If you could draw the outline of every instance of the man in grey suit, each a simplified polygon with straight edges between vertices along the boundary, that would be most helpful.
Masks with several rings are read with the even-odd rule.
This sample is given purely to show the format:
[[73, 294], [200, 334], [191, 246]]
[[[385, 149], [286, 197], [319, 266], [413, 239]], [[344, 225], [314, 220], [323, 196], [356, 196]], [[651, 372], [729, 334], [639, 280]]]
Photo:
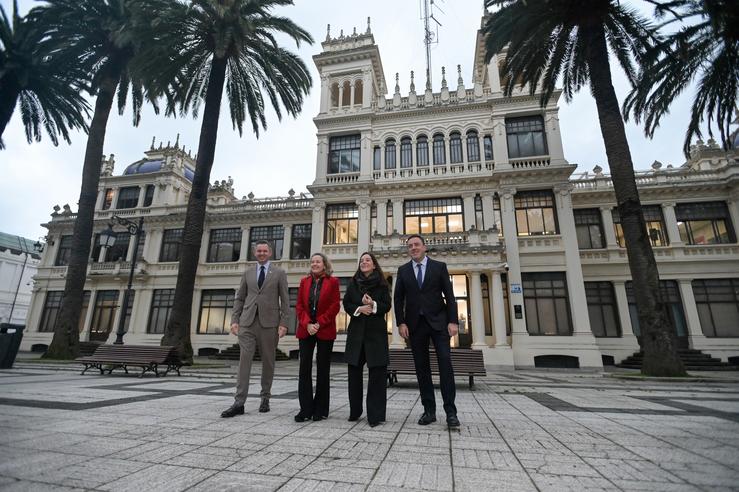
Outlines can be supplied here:
[[284, 336], [287, 332], [289, 302], [287, 276], [284, 270], [270, 263], [272, 252], [270, 244], [265, 241], [257, 241], [253, 251], [258, 263], [253, 267], [248, 267], [242, 278], [239, 290], [234, 301], [231, 329], [231, 333], [238, 336], [240, 348], [240, 358], [236, 392], [234, 404], [222, 413], [221, 417], [228, 418], [244, 413], [244, 404], [247, 398], [252, 361], [257, 345], [262, 359], [261, 392], [261, 402], [259, 412], [270, 412], [269, 401], [274, 372], [275, 358], [278, 339]]

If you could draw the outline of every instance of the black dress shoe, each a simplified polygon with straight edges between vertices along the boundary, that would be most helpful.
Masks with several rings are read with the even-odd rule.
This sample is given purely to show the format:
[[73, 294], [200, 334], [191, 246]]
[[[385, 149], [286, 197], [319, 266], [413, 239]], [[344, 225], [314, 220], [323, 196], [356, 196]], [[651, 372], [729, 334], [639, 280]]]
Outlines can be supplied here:
[[317, 415], [313, 415], [312, 420], [315, 421], [320, 421], [326, 419], [327, 417], [323, 415], [321, 415], [315, 414]]
[[310, 419], [310, 417], [308, 416], [306, 416], [300, 413], [299, 413], [294, 416], [295, 423], [296, 422], [305, 422], [305, 421]]
[[269, 399], [265, 398], [261, 400], [261, 403], [258, 410], [261, 413], [265, 413], [270, 411]]
[[242, 405], [238, 405], [234, 404], [228, 409], [222, 412], [221, 415], [222, 418], [229, 418], [233, 417], [237, 415], [243, 415], [244, 413], [244, 406]]
[[353, 422], [358, 421], [361, 415], [357, 416], [350, 415], [348, 419], [346, 419], [350, 422]]
[[373, 428], [379, 425], [381, 423], [379, 422], [368, 422], [368, 425]]
[[435, 413], [428, 412], [424, 412], [419, 419], [418, 422], [419, 425], [428, 425], [434, 422], [436, 422], [436, 418]]
[[446, 419], [448, 427], [452, 428], [456, 428], [460, 427], [460, 422], [456, 414], [450, 414], [449, 416], [448, 414]]

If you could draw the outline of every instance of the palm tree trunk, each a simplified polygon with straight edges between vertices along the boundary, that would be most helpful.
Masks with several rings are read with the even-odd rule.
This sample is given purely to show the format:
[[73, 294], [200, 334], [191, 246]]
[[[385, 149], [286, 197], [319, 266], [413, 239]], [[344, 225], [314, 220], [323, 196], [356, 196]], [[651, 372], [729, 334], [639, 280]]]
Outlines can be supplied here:
[[20, 91], [20, 89], [16, 87], [16, 83], [7, 82], [8, 87], [3, 87], [0, 91], [0, 149], [4, 149], [2, 138], [5, 130], [11, 118], [15, 108]]
[[72, 239], [71, 252], [67, 269], [64, 294], [52, 341], [44, 357], [56, 359], [73, 359], [79, 354], [79, 319], [81, 311], [93, 230], [94, 217], [107, 124], [117, 85], [118, 77], [108, 74], [101, 81], [96, 100], [95, 109], [88, 136], [83, 168], [82, 183]]
[[605, 34], [601, 25], [593, 28], [586, 54], [588, 62], [592, 92], [596, 102], [601, 130], [612, 178], [625, 240], [641, 332], [641, 344], [645, 355], [641, 373], [651, 376], [679, 376], [686, 374], [676, 349], [675, 331], [660, 293], [658, 270], [647, 232], [635, 179], [632, 161], [617, 97], [612, 84]]
[[190, 333], [193, 291], [195, 283], [205, 220], [207, 196], [217, 140], [218, 123], [226, 70], [226, 59], [214, 58], [211, 65], [202, 123], [195, 171], [186, 214], [174, 301], [169, 321], [160, 345], [172, 345], [177, 347], [183, 360], [188, 363], [192, 363], [193, 351], [190, 339]]

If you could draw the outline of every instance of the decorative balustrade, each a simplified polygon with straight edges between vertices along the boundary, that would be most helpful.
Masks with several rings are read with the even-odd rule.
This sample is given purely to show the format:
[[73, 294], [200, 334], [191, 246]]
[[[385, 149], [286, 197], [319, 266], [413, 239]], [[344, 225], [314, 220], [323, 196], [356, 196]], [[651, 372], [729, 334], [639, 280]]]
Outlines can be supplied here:
[[540, 156], [536, 157], [518, 158], [509, 159], [509, 162], [512, 168], [517, 169], [524, 169], [533, 168], [548, 167], [550, 164], [550, 158], [547, 156]]
[[420, 166], [405, 168], [378, 170], [373, 170], [373, 177], [375, 181], [416, 179], [418, 177], [424, 178], [438, 176], [489, 176], [494, 168], [494, 161], [478, 161], [476, 162], [467, 162], [451, 164], [424, 166]]
[[350, 183], [358, 181], [359, 177], [359, 173], [341, 173], [339, 174], [330, 174], [326, 176], [327, 183], [337, 184]]
[[[470, 229], [469, 231], [451, 232], [431, 234], [424, 234], [425, 245], [432, 250], [453, 250], [457, 249], [494, 248], [500, 248], [501, 246], [497, 229], [480, 230]], [[371, 249], [374, 251], [383, 251], [387, 252], [398, 251], [405, 252], [405, 243], [409, 235], [402, 235], [395, 231], [391, 234], [387, 235], [374, 234], [371, 239]]]
[[521, 253], [532, 252], [536, 252], [544, 250], [548, 251], [557, 250], [563, 250], [564, 247], [560, 235], [538, 235], [536, 236], [530, 236], [518, 237], [519, 249]]
[[323, 253], [327, 255], [331, 259], [357, 259], [358, 255], [358, 248], [357, 244], [336, 244], [328, 245], [324, 244], [322, 248]]
[[[697, 171], [691, 168], [684, 167], [653, 170], [639, 171], [634, 172], [637, 186], [651, 186], [663, 184], [672, 184], [695, 183], [713, 181], [721, 177], [717, 175], [717, 170], [705, 170]], [[573, 176], [572, 182], [576, 190], [613, 189], [613, 183], [611, 175], [600, 173], [592, 174], [585, 172]]]

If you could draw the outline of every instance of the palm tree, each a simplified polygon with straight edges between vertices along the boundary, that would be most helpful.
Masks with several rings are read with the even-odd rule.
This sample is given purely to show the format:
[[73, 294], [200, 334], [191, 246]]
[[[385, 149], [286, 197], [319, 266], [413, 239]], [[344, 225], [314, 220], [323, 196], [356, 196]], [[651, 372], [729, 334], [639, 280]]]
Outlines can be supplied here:
[[144, 88], [144, 81], [133, 68], [136, 57], [142, 45], [156, 43], [156, 31], [165, 30], [158, 15], [170, 3], [166, 0], [48, 0], [44, 5], [34, 8], [28, 15], [37, 17], [47, 30], [56, 48], [85, 71], [95, 100], [94, 114], [90, 125], [84, 160], [81, 187], [63, 298], [52, 342], [45, 357], [64, 359], [76, 357], [79, 346], [78, 325], [93, 231], [93, 220], [108, 119], [116, 94], [119, 114], [124, 112], [129, 88], [132, 96], [133, 124], [138, 124], [143, 103], [147, 98], [158, 112], [155, 101]]
[[659, 287], [658, 271], [647, 233], [635, 180], [632, 161], [616, 94], [612, 85], [609, 56], [609, 46], [632, 84], [635, 79], [634, 58], [639, 58], [652, 42], [651, 26], [633, 11], [614, 0], [486, 0], [486, 7], [499, 7], [486, 20], [483, 28], [486, 39], [487, 60], [509, 46], [500, 72], [505, 81], [505, 95], [510, 96], [517, 83], [528, 84], [531, 93], [541, 90], [541, 103], [545, 105], [555, 90], [555, 85], [561, 77], [565, 98], [569, 101], [578, 90], [588, 84], [595, 101], [625, 238], [628, 257], [633, 282], [642, 337], [640, 342], [645, 354], [642, 372], [648, 375], [678, 376], [685, 372], [676, 350], [675, 337]]
[[690, 119], [685, 137], [683, 150], [688, 157], [690, 144], [694, 137], [702, 138], [701, 125], [706, 120], [708, 124], [708, 135], [713, 138], [713, 124], [718, 127], [721, 143], [726, 150], [732, 146], [730, 125], [739, 99], [739, 12], [733, 0], [673, 0], [656, 3], [655, 13], [658, 18], [671, 17], [661, 25], [666, 28], [676, 22], [685, 23], [680, 29], [668, 35], [648, 51], [641, 64], [643, 68], [637, 83], [624, 102], [624, 114], [627, 118], [632, 112], [637, 123], [644, 119], [645, 134], [651, 138], [674, 100], [697, 79], [697, 87], [693, 96]]
[[87, 130], [86, 118], [89, 113], [89, 106], [80, 92], [84, 77], [75, 64], [65, 64], [51, 48], [44, 26], [32, 18], [18, 16], [18, 0], [14, 0], [12, 18], [8, 17], [4, 9], [0, 5], [0, 149], [4, 148], [2, 136], [19, 100], [21, 116], [28, 142], [40, 141], [43, 127], [54, 145], [58, 145], [58, 134], [69, 143], [69, 129]]
[[[190, 6], [169, 14], [181, 28], [169, 41], [179, 48], [178, 63], [169, 64], [177, 73], [160, 71], [163, 88], [175, 75], [181, 113], [192, 111], [196, 117], [202, 100], [204, 107], [194, 177], [186, 215], [176, 288], [171, 316], [161, 343], [177, 346], [184, 360], [191, 360], [190, 326], [192, 299], [206, 210], [207, 194], [216, 145], [221, 100], [225, 86], [232, 123], [241, 135], [247, 116], [257, 137], [261, 128], [266, 130], [265, 93], [278, 117], [282, 117], [282, 106], [290, 116], [297, 116], [301, 110], [304, 98], [312, 84], [308, 69], [299, 57], [278, 45], [275, 36], [288, 35], [299, 46], [301, 42], [313, 43], [311, 35], [287, 18], [271, 14], [275, 7], [293, 5], [292, 0], [193, 0]], [[151, 70], [168, 65], [159, 61], [153, 52], [148, 58]]]

